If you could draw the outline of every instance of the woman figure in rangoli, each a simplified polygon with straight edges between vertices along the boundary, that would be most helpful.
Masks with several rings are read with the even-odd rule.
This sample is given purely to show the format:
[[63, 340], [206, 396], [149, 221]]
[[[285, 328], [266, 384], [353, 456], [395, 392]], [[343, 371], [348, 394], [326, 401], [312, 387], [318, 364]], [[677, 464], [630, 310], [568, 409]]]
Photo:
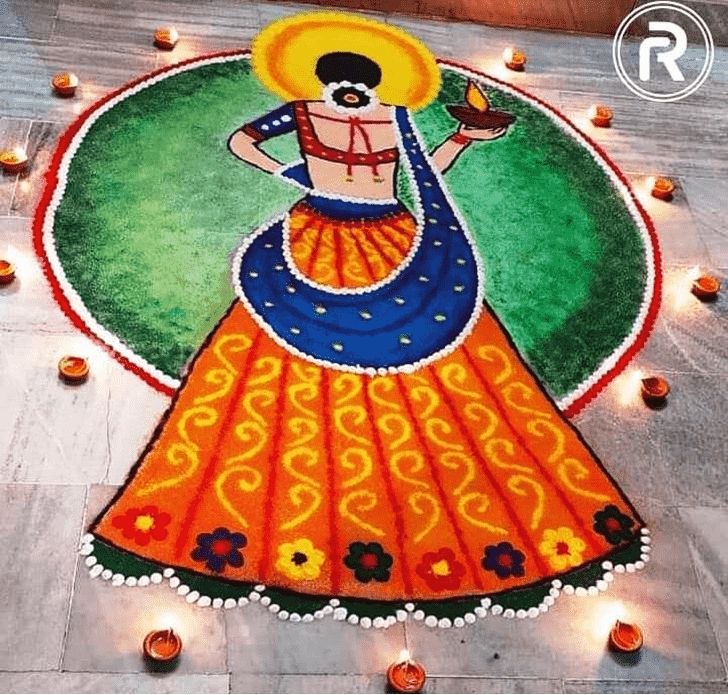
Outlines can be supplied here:
[[[237, 255], [233, 275], [238, 298], [202, 347], [167, 415], [140, 460], [135, 476], [94, 525], [94, 554], [107, 576], [142, 576], [127, 583], [160, 581], [163, 567], [173, 586], [202, 604], [229, 605], [260, 597], [283, 617], [307, 620], [332, 612], [364, 624], [387, 625], [410, 610], [430, 623], [463, 624], [486, 611], [533, 616], [547, 609], [560, 587], [605, 588], [612, 567], [640, 567], [645, 558], [640, 518], [531, 373], [483, 297], [482, 269], [473, 241], [441, 177], [463, 150], [503, 135], [503, 131], [459, 130], [428, 155], [409, 113], [433, 100], [439, 88], [439, 68], [422, 43], [391, 26], [338, 13], [303, 15], [273, 23], [256, 39], [251, 60], [258, 78], [287, 103], [234, 132], [228, 145], [238, 159], [303, 186], [308, 192], [289, 212], [248, 236]], [[296, 131], [303, 160], [284, 167], [258, 147], [265, 139]], [[407, 170], [417, 204], [414, 215], [394, 196], [397, 167]]]

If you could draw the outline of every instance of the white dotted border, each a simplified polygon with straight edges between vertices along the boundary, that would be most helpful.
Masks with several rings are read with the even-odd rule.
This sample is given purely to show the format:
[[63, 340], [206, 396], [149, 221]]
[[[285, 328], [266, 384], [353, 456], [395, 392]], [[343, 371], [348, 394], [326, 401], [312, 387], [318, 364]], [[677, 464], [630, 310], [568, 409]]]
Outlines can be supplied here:
[[[55, 214], [65, 191], [70, 164], [81, 143], [96, 120], [123, 100], [167, 78], [204, 65], [217, 64], [251, 58], [248, 50], [239, 53], [202, 58], [162, 72], [130, 87], [95, 109], [81, 125], [62, 157], [58, 170], [58, 181], [45, 212], [42, 228], [42, 244], [51, 269], [73, 312], [78, 315], [92, 333], [114, 351], [167, 387], [177, 389], [182, 381], [164, 373], [135, 352], [116, 336], [98, 323], [68, 280], [58, 257], [53, 236]], [[582, 145], [607, 175], [620, 193], [641, 234], [646, 252], [647, 270], [646, 288], [638, 315], [630, 332], [619, 347], [598, 366], [596, 370], [570, 393], [557, 401], [558, 408], [565, 410], [605, 376], [631, 347], [642, 330], [652, 301], [656, 269], [654, 245], [629, 189], [619, 178], [612, 168], [576, 128], [538, 101], [504, 83], [494, 80], [483, 74], [446, 61], [438, 61], [445, 68], [508, 93], [536, 108], [546, 115], [566, 133]]]
[[547, 612], [561, 595], [573, 595], [578, 597], [597, 596], [608, 589], [617, 574], [633, 573], [644, 568], [650, 557], [652, 543], [649, 528], [641, 528], [640, 559], [632, 563], [614, 565], [611, 561], [602, 561], [600, 577], [589, 587], [566, 585], [559, 579], [552, 580], [549, 592], [538, 605], [519, 609], [506, 608], [487, 597], [482, 599], [476, 608], [452, 619], [427, 614], [413, 603], [405, 603], [404, 609], [397, 609], [394, 615], [374, 617], [358, 616], [339, 604], [341, 599], [333, 598], [313, 613], [300, 614], [283, 609], [266, 594], [266, 585], [256, 584], [247, 597], [231, 598], [214, 597], [203, 595], [182, 583], [171, 566], [141, 577], [126, 576], [104, 567], [94, 555], [94, 536], [88, 533], [83, 536], [79, 552], [84, 558], [84, 563], [91, 577], [109, 581], [113, 586], [144, 587], [153, 584], [160, 584], [164, 581], [190, 604], [194, 603], [201, 607], [223, 608], [227, 609], [258, 602], [281, 620], [293, 622], [310, 622], [330, 616], [335, 620], [346, 622], [366, 628], [387, 628], [410, 619], [424, 623], [427, 627], [452, 628], [462, 628], [490, 615], [513, 619], [536, 618]]

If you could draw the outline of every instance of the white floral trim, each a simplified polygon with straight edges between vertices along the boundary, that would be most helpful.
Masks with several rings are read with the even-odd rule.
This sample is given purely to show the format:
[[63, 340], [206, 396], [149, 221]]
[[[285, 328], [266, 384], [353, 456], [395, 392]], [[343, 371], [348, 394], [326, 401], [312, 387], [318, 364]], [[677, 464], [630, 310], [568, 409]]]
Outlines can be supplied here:
[[[370, 112], [380, 104], [379, 98], [374, 89], [369, 88], [363, 83], [358, 83], [354, 84], [347, 80], [337, 82], [332, 82], [324, 86], [322, 93], [322, 98], [326, 106], [342, 114], [349, 115], [358, 115]], [[364, 106], [356, 108], [351, 108], [340, 105], [333, 98], [333, 92], [342, 87], [354, 87], [369, 97], [370, 101]]]
[[644, 568], [650, 559], [651, 547], [651, 534], [648, 528], [641, 528], [640, 533], [640, 559], [632, 563], [614, 564], [610, 561], [602, 561], [600, 577], [589, 587], [575, 587], [558, 579], [552, 580], [549, 592], [539, 604], [516, 610], [504, 607], [489, 597], [482, 598], [479, 606], [461, 616], [451, 618], [428, 615], [413, 602], [405, 603], [404, 608], [394, 609], [393, 614], [373, 618], [356, 614], [341, 605], [341, 599], [333, 598], [312, 613], [291, 612], [274, 603], [272, 597], [266, 594], [267, 588], [264, 584], [255, 585], [249, 595], [236, 598], [226, 598], [203, 595], [183, 583], [170, 566], [160, 571], [138, 577], [126, 576], [103, 567], [94, 555], [94, 536], [88, 533], [83, 536], [79, 550], [91, 577], [109, 581], [113, 586], [142, 587], [162, 583], [166, 580], [170, 587], [191, 604], [218, 609], [227, 609], [246, 606], [250, 603], [259, 603], [282, 620], [305, 623], [329, 617], [368, 629], [373, 628], [384, 629], [408, 620], [423, 622], [427, 627], [452, 628], [462, 628], [490, 615], [511, 619], [537, 618], [552, 608], [561, 595], [581, 597], [595, 597], [605, 592], [618, 574], [631, 574]]
[[[87, 116], [64, 153], [58, 171], [58, 181], [44, 216], [42, 231], [42, 244], [51, 269], [72, 309], [94, 335], [113, 350], [169, 388], [176, 389], [181, 383], [180, 379], [167, 375], [136, 353], [120, 339], [98, 323], [68, 280], [58, 257], [53, 236], [55, 214], [65, 191], [70, 163], [89, 130], [98, 118], [125, 99], [169, 77], [206, 65], [250, 59], [249, 51], [245, 50], [237, 54], [201, 58], [150, 77], [115, 96]], [[645, 223], [635, 203], [634, 196], [603, 157], [578, 131], [574, 126], [529, 95], [516, 90], [506, 83], [496, 81], [481, 73], [445, 61], [437, 61], [447, 69], [510, 94], [534, 107], [550, 118], [565, 133], [584, 147], [607, 175], [621, 195], [641, 234], [645, 250], [647, 277], [643, 299], [631, 331], [619, 346], [580, 384], [556, 402], [560, 410], [565, 410], [587, 392], [611, 370], [631, 347], [642, 330], [653, 299], [654, 283], [656, 271], [655, 249]], [[355, 202], [370, 202], [372, 201], [327, 194], [325, 196]], [[318, 190], [315, 195], [325, 195]], [[475, 258], [480, 261], [479, 252]]]

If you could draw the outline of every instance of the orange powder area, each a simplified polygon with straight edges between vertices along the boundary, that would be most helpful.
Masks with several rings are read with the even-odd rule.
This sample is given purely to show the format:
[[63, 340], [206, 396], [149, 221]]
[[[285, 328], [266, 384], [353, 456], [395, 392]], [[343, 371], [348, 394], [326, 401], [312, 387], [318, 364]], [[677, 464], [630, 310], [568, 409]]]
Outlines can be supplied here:
[[[283, 351], [260, 328], [237, 301], [200, 353], [152, 445], [123, 494], [100, 520], [95, 531], [101, 538], [159, 564], [183, 567], [216, 577], [264, 583], [304, 593], [377, 599], [442, 598], [500, 591], [555, 575], [606, 554], [613, 548], [594, 528], [594, 514], [609, 504], [635, 519], [635, 514], [593, 456], [534, 381], [493, 316], [486, 311], [465, 343], [450, 355], [410, 375], [367, 376], [325, 369]], [[209, 569], [197, 538], [221, 528], [244, 535], [243, 560]], [[499, 572], [486, 568], [485, 549], [506, 542], [514, 549], [498, 556]], [[236, 535], [207, 544], [220, 556], [235, 550]]]
[[416, 231], [416, 223], [411, 214], [405, 211], [375, 221], [349, 220], [335, 220], [320, 215], [304, 202], [294, 206], [289, 219], [290, 249], [294, 263], [302, 273], [320, 284], [338, 288], [343, 287], [361, 287], [370, 285], [386, 277], [403, 261], [411, 247]]

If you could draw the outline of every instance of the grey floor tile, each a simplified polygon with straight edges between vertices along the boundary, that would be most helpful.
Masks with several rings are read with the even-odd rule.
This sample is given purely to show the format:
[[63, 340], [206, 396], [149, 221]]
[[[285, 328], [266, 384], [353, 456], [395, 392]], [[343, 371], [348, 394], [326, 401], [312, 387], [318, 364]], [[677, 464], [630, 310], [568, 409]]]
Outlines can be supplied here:
[[10, 209], [10, 214], [28, 217], [32, 217], [45, 187], [45, 177], [50, 161], [58, 143], [59, 138], [66, 127], [58, 123], [36, 121], [31, 124], [27, 145], [28, 155], [31, 161], [31, 165], [26, 173], [20, 177]]
[[[155, 61], [154, 53], [142, 54], [116, 50], [111, 44], [104, 47], [66, 42], [59, 44], [6, 42], [0, 45], [0, 83], [3, 87], [2, 115], [21, 118], [56, 121], [64, 123], [70, 122], [84, 108], [90, 105], [110, 91], [153, 69]], [[68, 99], [54, 96], [50, 83], [53, 75], [62, 70], [70, 70], [78, 75], [81, 82], [76, 98]]]
[[[695, 680], [697, 673], [703, 681], [719, 681], [725, 677], [725, 671], [690, 558], [688, 543], [676, 510], [650, 508], [644, 511], [653, 529], [654, 548], [653, 559], [641, 573], [618, 576], [608, 592], [597, 597], [562, 597], [550, 611], [536, 620], [511, 620], [490, 616], [470, 627], [458, 631], [427, 628], [420, 623], [407, 623], [409, 647], [415, 657], [426, 662], [429, 672], [496, 677], [587, 678], [610, 680]], [[637, 659], [627, 662], [606, 649], [607, 634], [619, 609], [626, 618], [641, 624], [645, 635], [645, 646]]]
[[170, 398], [160, 393], [142, 381], [139, 377], [112, 360], [110, 367], [110, 386], [108, 408], [108, 451], [107, 470], [104, 482], [121, 485], [127, 478], [130, 470], [147, 444], [169, 403]]
[[58, 0], [4, 0], [0, 6], [0, 38], [48, 40], [54, 23], [58, 5]]
[[557, 693], [563, 693], [561, 679], [544, 679], [536, 678], [532, 679], [510, 678], [482, 678], [446, 677], [434, 676], [428, 678], [424, 692], [429, 693]]
[[[36, 332], [46, 334], [77, 334], [77, 331], [53, 298], [33, 248], [32, 237], [32, 222], [31, 218], [11, 217], [0, 217], [0, 253], [16, 266], [16, 280], [11, 284], [0, 288], [0, 330], [11, 332]], [[10, 341], [10, 336], [1, 339]]]
[[[109, 356], [82, 335], [63, 335], [43, 334], [36, 332], [8, 332], [3, 334], [0, 355], [0, 370], [8, 387], [8, 394], [3, 403], [3, 416], [0, 421], [0, 480], [9, 482], [82, 483], [100, 482], [105, 477], [108, 457], [107, 428], [108, 424]], [[57, 366], [59, 358], [68, 353], [88, 356], [92, 372], [85, 384], [73, 386], [64, 383], [58, 378]]]
[[704, 178], [689, 176], [682, 179], [692, 213], [697, 223], [698, 232], [708, 247], [711, 264], [722, 267], [728, 267], [728, 210], [725, 203], [728, 198], [728, 181], [727, 177]]
[[3, 540], [3, 561], [0, 565], [0, 584], [4, 589], [4, 599], [0, 607], [0, 670], [38, 670], [59, 668], [76, 564], [75, 556], [80, 535], [86, 491], [84, 487], [71, 485], [0, 485], [0, 536]]
[[381, 674], [369, 676], [331, 675], [261, 675], [232, 672], [231, 677], [230, 693], [384, 693], [386, 687], [385, 676]]
[[[329, 617], [309, 623], [292, 623], [280, 620], [258, 605], [250, 605], [241, 610], [226, 610], [229, 667], [232, 673], [282, 674], [365, 674], [382, 673], [405, 646], [403, 626], [399, 623], [386, 630], [374, 629], [367, 630], [344, 622], [335, 621]], [[306, 648], [315, 643], [316, 649]]]
[[564, 692], [569, 693], [724, 693], [728, 692], [728, 687], [725, 682], [681, 681], [642, 681], [620, 680], [613, 681], [605, 680], [567, 680], [564, 684]]
[[229, 681], [227, 674], [216, 675], [139, 673], [120, 674], [116, 673], [32, 672], [28, 673], [2, 673], [3, 687], [7, 693], [127, 693], [228, 693]]
[[[97, 0], [61, 0], [52, 39], [53, 43], [65, 44], [81, 42], [101, 46], [112, 45], [117, 49], [142, 53], [157, 52], [152, 43], [154, 31], [160, 26], [174, 26], [180, 34], [180, 44], [167, 55], [179, 59], [180, 54], [187, 53], [194, 47], [204, 50], [245, 47], [259, 29], [259, 14], [257, 4], [249, 1], [237, 2], [193, 3], [177, 0], [132, 0], [128, 2], [110, 4]], [[103, 32], [96, 31], [99, 26], [104, 26]]]
[[[151, 630], [174, 627], [182, 638], [184, 647], [175, 674], [227, 674], [224, 618], [222, 610], [191, 606], [165, 583], [146, 587], [116, 587], [99, 578], [91, 579], [83, 564], [83, 558], [78, 557], [79, 567], [70, 614], [66, 645], [62, 664], [63, 670], [117, 673], [142, 672], [146, 669], [140, 648], [144, 635]], [[88, 511], [84, 524], [84, 530], [111, 498], [117, 489], [112, 486], [93, 486], [89, 494]]]
[[728, 549], [726, 542], [728, 535], [728, 508], [681, 508], [680, 513], [687, 530], [696, 569], [705, 598], [707, 607], [725, 663], [728, 665]]
[[[17, 147], [27, 148], [27, 141], [31, 121], [0, 117], [0, 151]], [[0, 171], [0, 215], [8, 215], [19, 178], [19, 174], [10, 174]]]

